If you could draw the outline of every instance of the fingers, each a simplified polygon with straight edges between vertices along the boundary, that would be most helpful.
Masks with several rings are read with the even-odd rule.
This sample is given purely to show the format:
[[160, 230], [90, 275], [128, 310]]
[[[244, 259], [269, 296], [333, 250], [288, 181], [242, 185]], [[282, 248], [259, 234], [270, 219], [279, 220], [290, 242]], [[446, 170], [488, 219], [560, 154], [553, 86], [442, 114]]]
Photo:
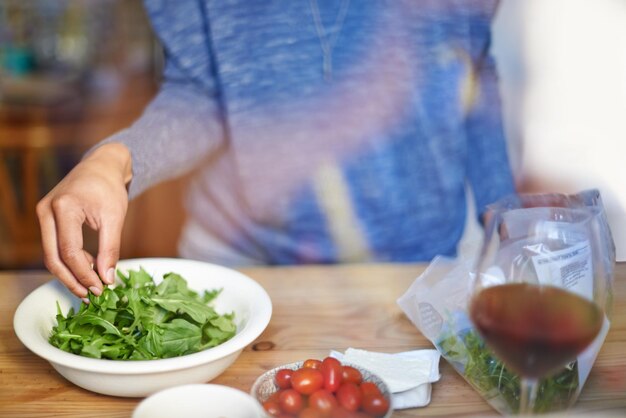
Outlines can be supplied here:
[[[120, 152], [119, 147], [109, 147], [105, 145], [97, 149], [74, 168], [37, 206], [37, 214], [40, 220], [45, 265], [73, 294], [84, 298], [90, 291], [97, 295], [101, 295], [103, 283], [114, 283], [114, 267], [118, 260], [122, 228], [128, 202], [125, 188], [127, 173], [130, 169], [129, 152]], [[83, 249], [83, 226], [87, 226], [99, 232], [99, 252], [95, 266], [100, 275], [94, 270], [94, 258]]]
[[108, 284], [113, 284], [115, 279], [115, 267], [119, 259], [121, 238], [123, 223], [123, 215], [120, 219], [114, 218], [104, 223], [101, 228], [99, 234], [99, 239], [97, 261], [97, 270], [104, 282]]
[[55, 219], [50, 204], [44, 198], [37, 206], [37, 214], [39, 219], [44, 257], [44, 263], [47, 269], [61, 281], [72, 293], [81, 298], [85, 298], [88, 293], [87, 288], [78, 281], [66, 266], [60, 258], [56, 229]]
[[83, 211], [75, 204], [67, 199], [55, 199], [52, 204], [55, 220], [59, 254], [62, 261], [80, 284], [92, 291], [95, 295], [100, 295], [102, 291], [102, 282], [92, 267], [92, 258], [86, 256], [86, 253], [83, 248], [83, 233], [82, 229], [85, 218]]
[[95, 260], [94, 256], [92, 256], [89, 252], [85, 251], [83, 251], [85, 256], [90, 264], [91, 268], [94, 269], [95, 267]]

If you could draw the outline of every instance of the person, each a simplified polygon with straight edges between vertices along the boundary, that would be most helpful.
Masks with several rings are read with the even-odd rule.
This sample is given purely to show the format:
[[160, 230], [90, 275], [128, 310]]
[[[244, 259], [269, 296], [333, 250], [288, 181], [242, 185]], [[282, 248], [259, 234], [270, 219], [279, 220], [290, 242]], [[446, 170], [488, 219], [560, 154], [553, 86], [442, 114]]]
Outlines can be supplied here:
[[[211, 2], [207, 0], [146, 1], [145, 5], [165, 51], [164, 81], [158, 94], [132, 126], [99, 143], [38, 205], [45, 264], [75, 295], [84, 298], [89, 290], [99, 295], [103, 285], [112, 283], [119, 252], [121, 231], [129, 200], [154, 184], [196, 170], [187, 192], [186, 206], [189, 217], [178, 248], [182, 257], [211, 261], [225, 265], [428, 261], [438, 254], [453, 256], [464, 228], [466, 212], [465, 182], [470, 183], [479, 216], [487, 204], [514, 191], [502, 127], [495, 65], [489, 54], [490, 22], [498, 2], [493, 0], [455, 1], [434, 0], [377, 2], [362, 0], [249, 1]], [[83, 249], [82, 224], [98, 230], [98, 252], [95, 258]]]

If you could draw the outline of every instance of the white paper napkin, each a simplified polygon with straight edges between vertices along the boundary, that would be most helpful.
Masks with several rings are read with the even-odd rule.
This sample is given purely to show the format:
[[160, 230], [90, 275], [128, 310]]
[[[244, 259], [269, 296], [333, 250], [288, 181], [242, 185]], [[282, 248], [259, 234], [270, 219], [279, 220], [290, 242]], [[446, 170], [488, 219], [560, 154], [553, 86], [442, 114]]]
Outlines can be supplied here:
[[378, 375], [384, 380], [392, 394], [392, 404], [394, 409], [403, 409], [427, 406], [431, 398], [431, 383], [438, 381], [440, 377], [439, 368], [439, 361], [440, 355], [438, 351], [433, 349], [425, 349], [391, 354], [367, 351], [359, 349], [349, 348], [343, 353], [331, 351], [330, 355], [343, 362], [350, 363], [360, 366]]

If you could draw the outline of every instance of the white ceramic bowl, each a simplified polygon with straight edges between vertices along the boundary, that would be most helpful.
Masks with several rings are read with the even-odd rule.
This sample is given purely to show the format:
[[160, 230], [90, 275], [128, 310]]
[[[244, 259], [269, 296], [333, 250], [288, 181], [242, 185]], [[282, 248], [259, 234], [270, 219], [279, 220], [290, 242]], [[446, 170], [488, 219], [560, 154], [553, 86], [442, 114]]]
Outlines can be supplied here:
[[265, 416], [262, 406], [252, 397], [243, 391], [226, 386], [211, 384], [193, 384], [174, 387], [160, 391], [143, 400], [137, 407], [133, 413], [132, 418], [170, 418], [174, 417], [195, 418], [220, 418], [224, 417], [235, 418], [261, 418]]
[[236, 271], [220, 266], [191, 260], [160, 258], [147, 258], [120, 261], [117, 266], [121, 271], [144, 269], [154, 277], [155, 282], [160, 282], [164, 273], [176, 272], [186, 279], [190, 288], [198, 291], [220, 288], [224, 289], [213, 303], [217, 313], [234, 312], [237, 332], [234, 337], [218, 346], [196, 353], [174, 358], [140, 361], [118, 361], [88, 358], [66, 352], [51, 345], [48, 340], [52, 327], [56, 324], [57, 300], [64, 315], [72, 305], [77, 310], [81, 302], [56, 280], [43, 285], [36, 289], [21, 302], [14, 316], [14, 328], [17, 336], [28, 349], [48, 361], [64, 377], [75, 384], [88, 390], [109, 395], [129, 397], [146, 396], [166, 388], [186, 384], [207, 382], [216, 377], [235, 361], [243, 349], [260, 335], [269, 323], [272, 311], [271, 301], [265, 290], [254, 280]]

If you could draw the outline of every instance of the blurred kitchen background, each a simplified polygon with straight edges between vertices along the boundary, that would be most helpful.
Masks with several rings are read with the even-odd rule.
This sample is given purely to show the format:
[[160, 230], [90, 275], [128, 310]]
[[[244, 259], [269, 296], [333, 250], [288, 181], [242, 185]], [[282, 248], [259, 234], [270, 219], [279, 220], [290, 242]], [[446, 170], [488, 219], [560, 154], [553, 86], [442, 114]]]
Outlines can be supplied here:
[[[140, 0], [0, 0], [0, 269], [42, 267], [42, 260], [38, 224], [34, 211], [35, 203], [61, 179], [93, 144], [132, 123], [157, 91], [162, 61], [161, 50], [153, 35]], [[153, 254], [174, 255], [182, 216], [181, 199], [177, 199], [180, 189], [178, 182], [170, 182], [154, 189], [134, 201], [128, 215], [122, 247], [123, 257]], [[95, 235], [88, 234], [86, 246], [95, 249]]]
[[[39, 228], [33, 207], [71, 168], [90, 146], [128, 125], [139, 116], [158, 88], [162, 57], [160, 46], [154, 37], [140, 0], [0, 0], [0, 269], [42, 267]], [[626, 0], [502, 0], [494, 25], [493, 51], [500, 69], [504, 114], [512, 164], [521, 191], [548, 191], [571, 192], [590, 187], [601, 188], [618, 247], [618, 259], [626, 259], [626, 188], [626, 165], [622, 161], [626, 147]], [[176, 255], [176, 242], [184, 217], [181, 197], [184, 178], [155, 187], [131, 202], [122, 240], [122, 258]], [[471, 242], [480, 229], [470, 221], [465, 242]], [[95, 235], [88, 233], [86, 248], [95, 249]]]

